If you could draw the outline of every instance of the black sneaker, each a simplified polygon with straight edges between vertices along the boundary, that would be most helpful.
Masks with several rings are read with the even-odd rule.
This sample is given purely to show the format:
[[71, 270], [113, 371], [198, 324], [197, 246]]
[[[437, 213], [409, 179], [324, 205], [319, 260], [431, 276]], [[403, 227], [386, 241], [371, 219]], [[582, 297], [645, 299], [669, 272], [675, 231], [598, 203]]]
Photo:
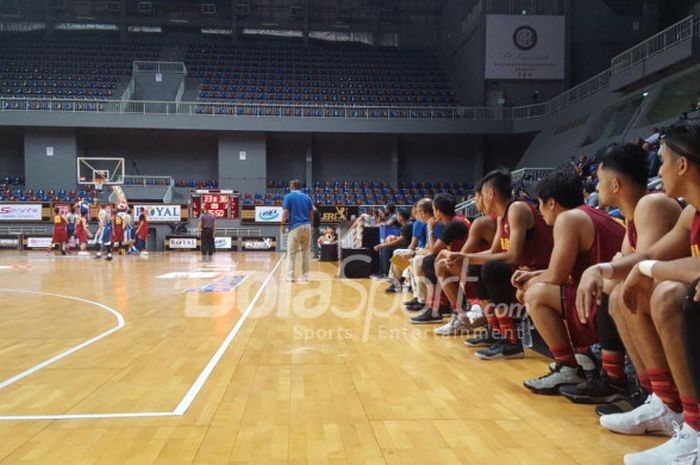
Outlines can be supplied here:
[[403, 305], [407, 307], [410, 306], [417, 304], [420, 304], [418, 298], [414, 297], [413, 299], [409, 301], [403, 302]]
[[388, 293], [394, 293], [398, 292], [398, 291], [394, 285], [392, 284], [387, 288], [386, 287], [385, 292]]
[[382, 280], [387, 278], [387, 276], [382, 274], [372, 274], [371, 276], [370, 274], [370, 279], [375, 280]]
[[416, 324], [432, 324], [441, 323], [443, 319], [441, 315], [434, 316], [434, 312], [432, 308], [427, 308], [424, 312], [419, 315], [415, 317], [411, 318], [411, 323]]
[[475, 352], [475, 356], [483, 360], [495, 360], [520, 359], [524, 358], [524, 350], [522, 344], [518, 343], [516, 344], [512, 344], [504, 340], [496, 343], [485, 349]]
[[640, 391], [629, 397], [612, 403], [596, 406], [595, 411], [598, 416], [613, 414], [625, 413], [633, 410], [646, 402], [649, 395], [647, 392]]
[[476, 336], [472, 338], [469, 338], [464, 341], [464, 344], [470, 347], [489, 347], [500, 341], [493, 333], [492, 329], [488, 326], [487, 330]]
[[608, 404], [618, 401], [627, 399], [629, 396], [629, 391], [626, 386], [617, 386], [609, 382], [606, 376], [598, 374], [587, 378], [586, 382], [572, 386], [561, 386], [559, 393], [574, 403], [585, 404], [599, 404], [603, 403]]
[[423, 303], [417, 302], [414, 304], [412, 304], [405, 307], [407, 311], [418, 311], [422, 310], [426, 308], [427, 304]]

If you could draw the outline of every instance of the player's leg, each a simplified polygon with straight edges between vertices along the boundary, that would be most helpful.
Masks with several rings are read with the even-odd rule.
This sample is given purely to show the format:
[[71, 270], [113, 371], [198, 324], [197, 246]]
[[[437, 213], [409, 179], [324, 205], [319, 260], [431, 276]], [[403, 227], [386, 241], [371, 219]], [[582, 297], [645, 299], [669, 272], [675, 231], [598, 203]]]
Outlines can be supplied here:
[[566, 385], [575, 385], [585, 381], [583, 369], [579, 366], [565, 322], [565, 290], [563, 286], [544, 283], [536, 283], [528, 289], [525, 295], [525, 303], [529, 314], [535, 326], [549, 348], [555, 359], [555, 367], [547, 374], [539, 378], [528, 379], [524, 383], [525, 387], [538, 394], [557, 394], [560, 387]]

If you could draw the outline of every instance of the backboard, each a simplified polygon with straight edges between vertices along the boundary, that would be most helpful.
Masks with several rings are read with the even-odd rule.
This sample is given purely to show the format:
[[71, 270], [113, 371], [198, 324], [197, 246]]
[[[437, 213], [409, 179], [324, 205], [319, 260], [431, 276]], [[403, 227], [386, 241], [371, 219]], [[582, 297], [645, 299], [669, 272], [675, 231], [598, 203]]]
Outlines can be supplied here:
[[94, 185], [96, 180], [102, 181], [106, 185], [120, 185], [124, 183], [125, 169], [124, 158], [110, 157], [77, 157], [77, 180], [79, 185]]

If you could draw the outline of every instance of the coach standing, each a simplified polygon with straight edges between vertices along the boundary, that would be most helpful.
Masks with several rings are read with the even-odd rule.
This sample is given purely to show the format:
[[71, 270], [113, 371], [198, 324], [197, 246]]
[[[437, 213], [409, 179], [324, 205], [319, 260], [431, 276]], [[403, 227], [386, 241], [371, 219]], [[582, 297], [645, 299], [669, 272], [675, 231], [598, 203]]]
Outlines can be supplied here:
[[290, 192], [285, 196], [283, 204], [282, 233], [287, 225], [288, 229], [287, 254], [288, 264], [287, 281], [292, 282], [295, 280], [295, 267], [297, 254], [301, 253], [302, 257], [302, 273], [300, 281], [305, 283], [308, 279], [311, 230], [311, 224], [314, 218], [313, 204], [309, 196], [300, 191], [301, 182], [295, 179], [290, 182]]
[[202, 261], [211, 261], [215, 248], [215, 241], [214, 237], [215, 231], [215, 216], [205, 207], [203, 207], [198, 227], [201, 239], [201, 247]]

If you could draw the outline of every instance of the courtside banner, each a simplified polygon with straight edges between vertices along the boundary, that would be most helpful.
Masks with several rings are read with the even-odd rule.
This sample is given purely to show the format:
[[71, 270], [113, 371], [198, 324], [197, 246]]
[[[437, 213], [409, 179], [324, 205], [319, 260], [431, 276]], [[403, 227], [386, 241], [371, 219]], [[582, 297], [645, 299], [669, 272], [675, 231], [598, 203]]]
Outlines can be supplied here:
[[240, 239], [241, 251], [272, 251], [276, 250], [276, 237], [241, 237]]
[[537, 80], [562, 80], [565, 76], [565, 51], [566, 37], [564, 16], [514, 15], [486, 15], [486, 48], [485, 75], [486, 79]]
[[42, 221], [42, 204], [0, 204], [0, 221]]
[[255, 206], [255, 221], [261, 223], [281, 223], [283, 211], [283, 208], [279, 206]]
[[168, 238], [168, 245], [170, 249], [186, 249], [191, 250], [197, 248], [197, 239], [198, 238], [194, 237], [189, 238]]
[[181, 205], [135, 205], [134, 208], [135, 213], [134, 217], [137, 221], [141, 213], [145, 210], [149, 222], [181, 222]]
[[232, 237], [215, 237], [215, 249], [218, 250], [231, 250], [233, 245]]
[[26, 247], [30, 249], [34, 249], [38, 248], [43, 249], [48, 249], [52, 242], [52, 237], [26, 237]]

